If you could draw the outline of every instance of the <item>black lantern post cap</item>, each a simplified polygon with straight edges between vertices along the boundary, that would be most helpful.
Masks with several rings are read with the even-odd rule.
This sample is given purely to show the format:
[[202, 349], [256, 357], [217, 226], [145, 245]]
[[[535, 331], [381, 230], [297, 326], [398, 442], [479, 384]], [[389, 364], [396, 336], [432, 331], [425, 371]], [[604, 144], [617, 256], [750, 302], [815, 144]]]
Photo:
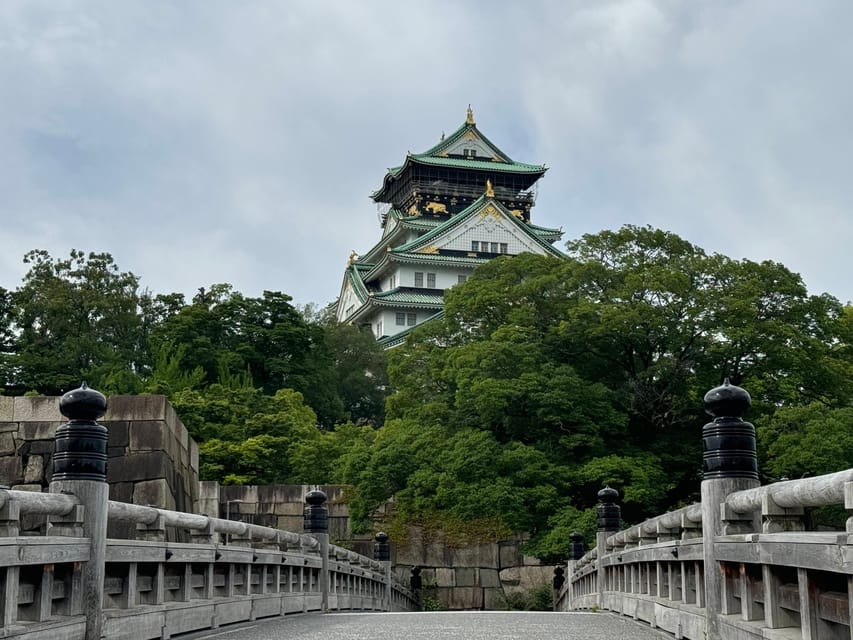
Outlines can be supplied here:
[[79, 388], [68, 392], [61, 397], [59, 407], [61, 414], [72, 420], [95, 421], [106, 413], [107, 405], [107, 398], [97, 390], [90, 389], [84, 381]]
[[740, 416], [752, 405], [749, 393], [737, 386], [731, 385], [727, 378], [723, 385], [709, 391], [704, 397], [705, 411], [715, 419], [703, 427], [703, 479], [736, 478], [758, 479], [755, 428], [751, 423], [743, 421]]
[[106, 427], [95, 421], [106, 412], [107, 402], [105, 396], [97, 391], [88, 388], [84, 382], [80, 388], [70, 391], [61, 397], [59, 405], [61, 413], [69, 418], [69, 422], [59, 427], [56, 432], [54, 448], [52, 481], [61, 481], [82, 480], [100, 482], [106, 482], [108, 433]]
[[600, 501], [605, 504], [614, 504], [619, 497], [619, 492], [608, 485], [599, 491], [597, 495]]
[[565, 571], [562, 567], [558, 566], [554, 568], [554, 575], [552, 584], [554, 591], [559, 591], [565, 583], [565, 577], [564, 575]]
[[606, 485], [605, 487], [597, 493], [600, 503], [597, 508], [597, 525], [598, 531], [605, 532], [618, 531], [621, 524], [621, 510], [619, 506], [616, 502], [619, 496], [618, 491]]
[[325, 493], [317, 488], [307, 493], [305, 499], [306, 505], [303, 516], [303, 529], [308, 533], [328, 533], [328, 510], [325, 504], [327, 497]]
[[740, 417], [751, 407], [751, 398], [749, 393], [739, 386], [731, 385], [727, 377], [722, 385], [707, 392], [704, 397], [705, 411], [714, 418], [735, 417]]
[[324, 504], [327, 500], [326, 494], [322, 491], [318, 489], [315, 489], [308, 492], [305, 498], [305, 502], [312, 506], [320, 506]]
[[585, 553], [585, 546], [583, 540], [583, 535], [579, 532], [572, 532], [569, 537], [571, 541], [570, 559], [575, 560], [580, 560]]
[[411, 591], [419, 591], [422, 587], [422, 579], [421, 575], [420, 575], [422, 571], [420, 567], [416, 566], [411, 569], [410, 586]]
[[390, 547], [389, 536], [384, 532], [379, 531], [375, 536], [374, 553], [374, 560], [381, 561], [390, 561]]

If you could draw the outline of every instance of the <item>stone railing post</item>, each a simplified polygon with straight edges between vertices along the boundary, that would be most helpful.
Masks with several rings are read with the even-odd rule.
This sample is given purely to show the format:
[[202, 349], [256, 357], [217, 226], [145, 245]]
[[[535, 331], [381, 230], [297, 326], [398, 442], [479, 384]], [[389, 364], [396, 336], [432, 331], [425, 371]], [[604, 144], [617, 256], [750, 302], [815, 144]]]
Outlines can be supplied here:
[[707, 639], [720, 640], [719, 617], [722, 612], [722, 572], [714, 556], [714, 545], [715, 537], [723, 534], [724, 503], [727, 496], [733, 492], [759, 486], [757, 463], [755, 430], [753, 425], [742, 420], [740, 416], [751, 406], [751, 398], [744, 389], [730, 384], [727, 378], [723, 385], [709, 391], [704, 397], [705, 411], [715, 419], [703, 427], [703, 480], [701, 486], [702, 528], [704, 563], [704, 575]]
[[391, 612], [392, 608], [392, 584], [391, 565], [389, 536], [384, 532], [379, 531], [375, 536], [374, 553], [374, 560], [380, 562], [385, 573], [385, 591], [383, 599], [383, 610]]
[[326, 613], [329, 603], [329, 561], [328, 554], [329, 546], [328, 523], [328, 510], [325, 504], [327, 500], [326, 494], [317, 488], [307, 493], [305, 500], [306, 504], [303, 514], [303, 528], [305, 532], [310, 534], [318, 540], [321, 560], [321, 567], [319, 585], [321, 593], [321, 610]]
[[562, 589], [566, 581], [565, 574], [565, 569], [560, 566], [556, 566], [553, 571], [554, 575], [552, 581], [552, 607], [553, 611], [557, 611], [559, 598]]
[[415, 600], [420, 608], [421, 603], [421, 591], [423, 583], [421, 574], [422, 570], [420, 567], [416, 566], [411, 569], [410, 584], [410, 589], [413, 593]]
[[597, 508], [597, 525], [596, 544], [598, 552], [598, 568], [596, 574], [597, 603], [599, 608], [603, 608], [604, 593], [606, 589], [606, 578], [603, 563], [604, 557], [607, 553], [606, 539], [618, 531], [621, 525], [621, 510], [616, 501], [619, 497], [619, 493], [608, 485], [597, 493], [600, 502]]
[[81, 387], [65, 394], [60, 401], [60, 412], [70, 420], [57, 429], [50, 492], [72, 494], [77, 497], [83, 508], [83, 535], [89, 539], [90, 557], [83, 568], [83, 590], [82, 599], [86, 623], [85, 640], [100, 640], [103, 627], [103, 604], [109, 489], [106, 479], [107, 467], [107, 429], [95, 421], [106, 412], [107, 402], [104, 395], [86, 387], [85, 382]]
[[563, 610], [572, 610], [573, 605], [572, 601], [575, 596], [575, 591], [572, 579], [577, 563], [585, 554], [585, 546], [582, 533], [576, 531], [571, 533], [569, 537], [571, 542], [568, 561], [567, 565], [568, 569], [567, 582], [567, 593], [565, 597], [566, 605]]

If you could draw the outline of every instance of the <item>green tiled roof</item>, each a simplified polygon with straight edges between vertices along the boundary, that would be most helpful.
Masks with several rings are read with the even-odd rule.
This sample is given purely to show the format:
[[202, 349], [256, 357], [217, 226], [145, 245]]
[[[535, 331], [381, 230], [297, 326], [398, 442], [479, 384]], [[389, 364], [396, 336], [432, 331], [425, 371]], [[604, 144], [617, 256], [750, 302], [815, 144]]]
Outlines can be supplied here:
[[435, 254], [430, 254], [392, 251], [394, 260], [400, 262], [431, 263], [435, 262], [451, 264], [476, 266], [488, 261], [489, 258]]
[[555, 240], [559, 240], [563, 234], [562, 229], [553, 228], [549, 228], [533, 225], [527, 225], [531, 232], [544, 239], [548, 239], [552, 238]]
[[[446, 166], [459, 168], [476, 169], [501, 173], [518, 173], [537, 174], [544, 173], [548, 169], [543, 165], [536, 165], [518, 162], [504, 163], [482, 160], [445, 157], [437, 157], [414, 155], [410, 154], [403, 165], [389, 169], [388, 173], [385, 178], [385, 183], [390, 178], [397, 178], [411, 162], [433, 166]], [[384, 183], [382, 188], [377, 190], [371, 195], [377, 195], [384, 187]]]
[[431, 148], [421, 154], [415, 154], [419, 156], [437, 156], [453, 145], [469, 131], [473, 132], [475, 136], [491, 147], [502, 160], [508, 163], [512, 163], [511, 158], [504, 153], [486, 137], [483, 133], [478, 130], [475, 123], [469, 124], [465, 121], [457, 130], [435, 145]]
[[385, 292], [377, 293], [373, 296], [374, 300], [378, 302], [399, 303], [406, 304], [432, 306], [439, 306], [443, 305], [443, 290], [438, 290], [434, 293], [428, 293], [416, 292], [401, 290], [399, 287]]
[[[501, 173], [519, 173], [531, 175], [543, 175], [547, 169], [544, 165], [538, 165], [516, 162], [503, 152], [495, 145], [477, 128], [475, 124], [466, 122], [453, 133], [425, 152], [417, 154], [409, 153], [403, 165], [389, 169], [383, 181], [382, 186], [371, 194], [374, 199], [380, 196], [387, 186], [389, 181], [399, 177], [410, 163], [414, 163], [432, 166], [439, 166], [470, 169]], [[453, 158], [441, 155], [448, 149], [469, 132], [493, 150], [498, 160], [490, 160], [458, 158]]]

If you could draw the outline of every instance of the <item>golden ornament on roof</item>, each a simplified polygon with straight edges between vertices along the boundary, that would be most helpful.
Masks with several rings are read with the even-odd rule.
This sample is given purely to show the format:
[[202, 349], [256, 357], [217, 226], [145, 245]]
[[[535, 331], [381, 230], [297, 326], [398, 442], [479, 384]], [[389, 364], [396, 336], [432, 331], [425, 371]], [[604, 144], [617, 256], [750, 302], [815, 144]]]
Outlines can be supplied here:
[[475, 123], [473, 113], [473, 111], [470, 104], [469, 104], [467, 109], [466, 124], [470, 125], [474, 125]]
[[489, 198], [494, 198], [495, 196], [493, 188], [491, 181], [488, 178], [486, 182], [486, 187], [485, 196]]
[[357, 252], [353, 249], [348, 259], [347, 266], [352, 266], [353, 264], [356, 260], [358, 256]]

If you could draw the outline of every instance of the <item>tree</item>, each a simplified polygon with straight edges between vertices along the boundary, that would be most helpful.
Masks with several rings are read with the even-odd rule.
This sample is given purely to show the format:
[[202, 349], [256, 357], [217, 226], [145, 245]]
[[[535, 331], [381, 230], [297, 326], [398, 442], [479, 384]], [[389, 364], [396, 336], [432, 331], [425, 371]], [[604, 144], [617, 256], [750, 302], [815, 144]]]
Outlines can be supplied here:
[[138, 291], [138, 278], [130, 272], [121, 272], [109, 253], [88, 253], [72, 250], [68, 260], [53, 259], [47, 251], [37, 250], [26, 254], [24, 262], [31, 266], [21, 286], [7, 298], [6, 314], [12, 325], [11, 352], [7, 359], [7, 383], [13, 391], [36, 390], [45, 394], [57, 395], [78, 386], [82, 380], [107, 392], [130, 392], [139, 390], [148, 362], [142, 330], [141, 306], [144, 298]]
[[[754, 397], [753, 419], [760, 425], [779, 410], [816, 401], [831, 409], [849, 405], [853, 316], [829, 295], [809, 296], [799, 276], [778, 263], [739, 261], [708, 253], [673, 234], [650, 228], [626, 227], [587, 236], [568, 244], [568, 259], [527, 255], [495, 259], [479, 267], [467, 282], [446, 292], [444, 318], [416, 329], [407, 343], [389, 354], [389, 378], [394, 391], [387, 401], [389, 421], [376, 437], [368, 469], [359, 478], [360, 499], [374, 505], [394, 492], [399, 511], [428, 509], [453, 517], [478, 519], [485, 503], [502, 523], [521, 526], [512, 509], [525, 509], [525, 525], [534, 536], [530, 547], [548, 555], [554, 548], [547, 528], [583, 521], [603, 483], [610, 483], [624, 495], [623, 516], [635, 521], [695, 498], [701, 466], [702, 395], [727, 377], [747, 388]], [[495, 467], [513, 451], [531, 451], [547, 462], [548, 473], [537, 488], [553, 522], [534, 505], [512, 505], [509, 494], [525, 495], [525, 485], [513, 470], [494, 476], [477, 463], [483, 451]], [[473, 468], [488, 480], [480, 487], [466, 473]], [[471, 458], [468, 469], [443, 462]], [[483, 503], [470, 502], [469, 495], [481, 496]]]

